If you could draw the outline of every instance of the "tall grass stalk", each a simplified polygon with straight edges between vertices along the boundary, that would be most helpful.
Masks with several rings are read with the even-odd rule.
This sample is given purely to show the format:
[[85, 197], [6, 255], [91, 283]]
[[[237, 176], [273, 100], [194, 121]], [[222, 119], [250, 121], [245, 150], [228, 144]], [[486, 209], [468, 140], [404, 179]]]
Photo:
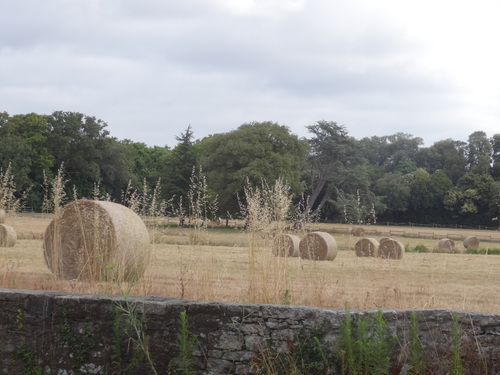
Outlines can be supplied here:
[[291, 203], [290, 187], [279, 177], [271, 186], [264, 180], [259, 188], [251, 186], [248, 181], [244, 189], [244, 201], [239, 201], [241, 214], [245, 221], [245, 225], [250, 237], [249, 256], [249, 272], [247, 298], [249, 303], [280, 303], [285, 293], [290, 297], [290, 288], [288, 276], [288, 257], [273, 257], [272, 251], [275, 241], [279, 241], [288, 225]]
[[64, 171], [64, 163], [61, 163], [57, 173], [53, 180], [49, 183], [44, 173], [44, 189], [45, 193], [44, 196], [47, 200], [44, 199], [43, 206], [48, 212], [54, 212], [53, 227], [53, 248], [51, 252], [51, 268], [55, 277], [61, 274], [62, 266], [63, 268], [62, 259], [60, 252], [61, 250], [59, 241], [60, 235], [60, 215], [63, 204], [65, 203], [66, 197], [65, 187], [67, 182]]
[[418, 336], [419, 331], [418, 324], [417, 315], [414, 311], [410, 315], [409, 339], [408, 342], [408, 375], [426, 375], [425, 360], [425, 356], [420, 340]]
[[456, 311], [453, 315], [452, 344], [451, 348], [452, 354], [452, 360], [451, 369], [448, 375], [460, 375], [464, 374], [464, 368], [460, 356], [460, 348], [461, 334], [460, 325], [457, 312]]
[[0, 171], [0, 210], [5, 210], [6, 213], [12, 214], [20, 210], [22, 207], [27, 194], [27, 192], [24, 193], [19, 196], [19, 195], [16, 189], [16, 184], [14, 180], [14, 176], [12, 173], [12, 168], [10, 162], [4, 172], [1, 168]]

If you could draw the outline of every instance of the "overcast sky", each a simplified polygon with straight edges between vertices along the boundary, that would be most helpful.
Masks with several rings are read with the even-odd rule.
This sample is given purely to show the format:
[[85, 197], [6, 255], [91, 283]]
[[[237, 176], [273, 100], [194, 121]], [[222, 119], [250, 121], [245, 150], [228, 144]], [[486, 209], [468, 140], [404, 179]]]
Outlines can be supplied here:
[[447, 138], [466, 141], [472, 132], [482, 130], [489, 136], [500, 132], [500, 21], [500, 2], [496, 0], [419, 0], [141, 0], [0, 0], [0, 110], [12, 115], [28, 113], [49, 114], [56, 110], [80, 112], [105, 121], [112, 136], [152, 145], [175, 147], [177, 137], [190, 125], [197, 140], [211, 134], [228, 132], [247, 122], [268, 120], [287, 126], [298, 136], [309, 136], [305, 127], [319, 120], [335, 121], [346, 126], [349, 134], [357, 138], [388, 135], [402, 132], [423, 138], [426, 146]]

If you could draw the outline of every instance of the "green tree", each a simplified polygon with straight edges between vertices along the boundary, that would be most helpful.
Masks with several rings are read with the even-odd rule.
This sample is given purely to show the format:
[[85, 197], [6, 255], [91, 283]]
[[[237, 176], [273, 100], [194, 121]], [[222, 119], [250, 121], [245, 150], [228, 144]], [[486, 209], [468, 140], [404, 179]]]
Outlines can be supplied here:
[[342, 190], [341, 182], [349, 182], [348, 174], [354, 168], [362, 164], [364, 159], [359, 156], [356, 141], [353, 137], [348, 136], [348, 132], [344, 126], [339, 125], [335, 122], [321, 120], [316, 122], [316, 124], [307, 126], [308, 131], [314, 135], [308, 140], [310, 147], [310, 153], [305, 166], [304, 175], [308, 189], [309, 199], [307, 210], [317, 214], [322, 210], [324, 205], [331, 199], [336, 190]]
[[500, 179], [500, 134], [494, 134], [491, 140], [492, 146], [492, 170], [491, 174], [496, 180]]
[[291, 133], [288, 127], [271, 122], [253, 122], [243, 124], [231, 132], [218, 134], [204, 139], [200, 142], [201, 163], [206, 174], [208, 184], [218, 195], [221, 212], [229, 211], [231, 213], [239, 212], [237, 196], [244, 197], [243, 190], [247, 182], [252, 186], [261, 186], [262, 181], [276, 181], [279, 177], [289, 185], [293, 195], [299, 195], [303, 190], [300, 174], [304, 159], [307, 153], [307, 143]]
[[367, 159], [370, 164], [374, 165], [383, 166], [385, 172], [411, 172], [416, 170], [416, 162], [419, 151], [419, 147], [424, 143], [421, 137], [415, 137], [409, 134], [399, 132], [393, 135], [385, 136], [374, 136], [370, 138], [363, 138], [360, 142], [360, 149], [363, 156]]
[[463, 176], [466, 172], [467, 161], [466, 154], [466, 143], [459, 141], [455, 141], [451, 139], [448, 139], [436, 142], [431, 147], [427, 148], [421, 149], [417, 158], [417, 166], [422, 167], [430, 173], [440, 170], [443, 170], [453, 183], [457, 182], [459, 178]]
[[374, 190], [377, 195], [381, 197], [381, 201], [384, 206], [384, 209], [380, 209], [378, 213], [380, 219], [390, 221], [404, 221], [405, 215], [409, 208], [410, 195], [411, 193], [409, 180], [399, 173], [386, 173], [383, 177], [376, 181]]
[[457, 183], [456, 187], [449, 190], [445, 198], [445, 207], [454, 214], [456, 218], [467, 224], [476, 224], [491, 225], [492, 216], [488, 215], [494, 215], [491, 206], [492, 202], [496, 202], [497, 198], [495, 195], [496, 191], [493, 187], [495, 182], [490, 174], [478, 174], [471, 172], [467, 172]]
[[0, 139], [2, 139], [2, 147], [0, 150], [0, 164], [4, 169], [10, 163], [15, 172], [16, 185], [20, 191], [30, 191], [27, 200], [26, 205], [36, 208], [40, 206], [43, 199], [42, 194], [38, 188], [43, 182], [43, 174], [48, 171], [53, 166], [54, 160], [49, 149], [45, 146], [49, 132], [47, 121], [48, 116], [38, 115], [33, 113], [13, 116], [11, 117], [5, 112], [0, 115]]
[[56, 111], [49, 117], [48, 122], [50, 131], [46, 143], [55, 159], [55, 164], [52, 171], [54, 176], [61, 163], [64, 163], [65, 172], [72, 185], [75, 185], [80, 196], [91, 197], [94, 184], [101, 180], [101, 164], [105, 147], [109, 145], [108, 139], [109, 132], [105, 129], [108, 125], [101, 120], [80, 113]]
[[190, 180], [193, 169], [198, 163], [198, 154], [195, 145], [193, 132], [189, 124], [185, 132], [181, 133], [181, 135], [176, 137], [178, 144], [174, 147], [165, 160], [162, 182], [162, 189], [168, 198], [173, 196], [186, 198], [188, 194], [190, 185]]
[[489, 173], [489, 169], [493, 150], [492, 145], [485, 132], [483, 131], [476, 131], [469, 135], [467, 150], [467, 159], [469, 170], [470, 170], [476, 173]]

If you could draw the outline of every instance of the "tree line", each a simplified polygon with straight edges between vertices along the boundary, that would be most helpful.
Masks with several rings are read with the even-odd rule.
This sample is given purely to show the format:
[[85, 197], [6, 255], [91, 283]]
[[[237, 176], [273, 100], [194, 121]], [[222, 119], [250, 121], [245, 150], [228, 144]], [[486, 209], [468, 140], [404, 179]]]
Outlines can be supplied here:
[[302, 212], [327, 220], [350, 223], [401, 222], [495, 226], [500, 206], [500, 133], [490, 138], [482, 131], [473, 131], [466, 142], [449, 139], [441, 140], [428, 147], [423, 147], [423, 139], [406, 133], [357, 139], [349, 135], [347, 128], [332, 121], [321, 120], [306, 126], [309, 136], [301, 139], [286, 126], [271, 122], [255, 122], [243, 124], [231, 131], [196, 139], [190, 126], [176, 138], [177, 143], [173, 148], [154, 146], [113, 137], [102, 120], [76, 112], [55, 111], [50, 115], [0, 113], [0, 167], [4, 172], [10, 167], [18, 194], [26, 192], [24, 204], [38, 211], [42, 210], [45, 186], [62, 168], [69, 183], [67, 188], [82, 197], [91, 197], [97, 188], [102, 195], [120, 203], [131, 186], [137, 189], [158, 189], [160, 199], [178, 206], [187, 201], [195, 172], [202, 175], [207, 191], [218, 203], [213, 215], [237, 217], [245, 186], [273, 182], [280, 179], [287, 183], [296, 203], [303, 206]]

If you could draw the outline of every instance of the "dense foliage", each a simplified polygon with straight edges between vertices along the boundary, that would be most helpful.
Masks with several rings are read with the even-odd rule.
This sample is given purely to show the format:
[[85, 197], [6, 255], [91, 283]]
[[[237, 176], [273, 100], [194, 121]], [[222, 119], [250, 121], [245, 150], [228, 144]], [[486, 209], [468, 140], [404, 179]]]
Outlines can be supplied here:
[[302, 139], [292, 133], [288, 127], [270, 122], [257, 122], [244, 124], [231, 131], [196, 140], [191, 127], [177, 137], [178, 144], [172, 148], [146, 145], [128, 140], [119, 140], [109, 135], [106, 122], [80, 113], [56, 111], [50, 115], [26, 114], [10, 116], [7, 112], [0, 113], [0, 169], [5, 172], [10, 166], [18, 193], [27, 192], [25, 205], [41, 211], [46, 181], [54, 177], [62, 165], [68, 182], [68, 195], [76, 194], [80, 197], [91, 197], [98, 188], [103, 196], [109, 196], [112, 200], [120, 202], [127, 188], [133, 185], [136, 189], [161, 187], [161, 199], [174, 201], [188, 196], [193, 169], [201, 166], [212, 195], [218, 197], [218, 215], [238, 215], [238, 199], [247, 183], [257, 185], [263, 181], [272, 182], [281, 177], [288, 185], [296, 200], [307, 197], [307, 208], [324, 219], [355, 223], [379, 221], [496, 226], [500, 203], [500, 133], [490, 138], [483, 131], [473, 131], [466, 142], [449, 139], [439, 141], [428, 147], [423, 147], [423, 139], [404, 133], [358, 139], [349, 136], [347, 128], [334, 122], [322, 121], [306, 125], [311, 137]]

